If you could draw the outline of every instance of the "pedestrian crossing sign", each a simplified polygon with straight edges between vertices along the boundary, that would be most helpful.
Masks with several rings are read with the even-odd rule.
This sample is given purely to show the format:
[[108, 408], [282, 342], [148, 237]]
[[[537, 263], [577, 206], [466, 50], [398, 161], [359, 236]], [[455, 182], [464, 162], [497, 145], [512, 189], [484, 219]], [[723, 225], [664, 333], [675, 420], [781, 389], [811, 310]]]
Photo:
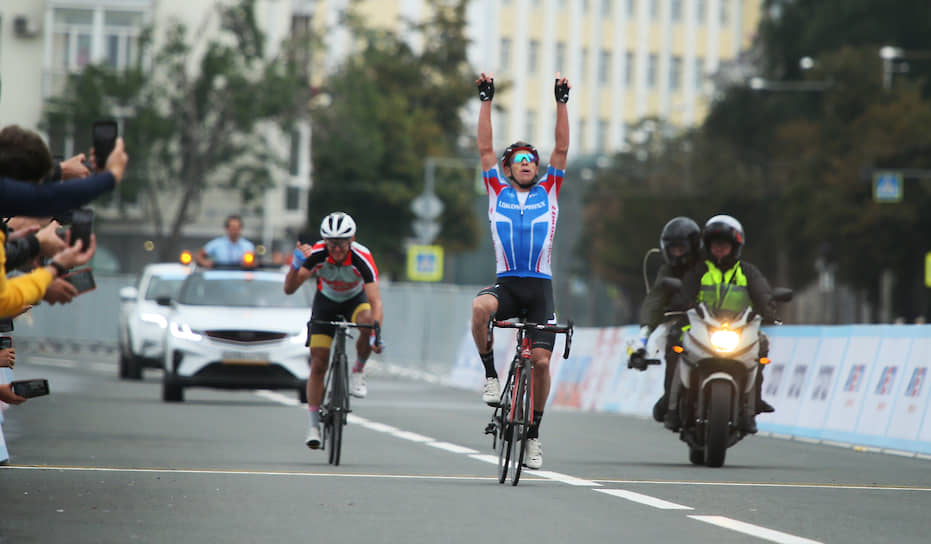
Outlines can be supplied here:
[[873, 177], [873, 191], [874, 201], [878, 203], [894, 203], [901, 202], [903, 195], [903, 177], [901, 172], [895, 171], [876, 171]]
[[434, 282], [441, 281], [443, 277], [443, 262], [444, 254], [442, 246], [434, 245], [411, 245], [408, 250], [407, 267], [408, 278], [413, 281], [423, 281]]

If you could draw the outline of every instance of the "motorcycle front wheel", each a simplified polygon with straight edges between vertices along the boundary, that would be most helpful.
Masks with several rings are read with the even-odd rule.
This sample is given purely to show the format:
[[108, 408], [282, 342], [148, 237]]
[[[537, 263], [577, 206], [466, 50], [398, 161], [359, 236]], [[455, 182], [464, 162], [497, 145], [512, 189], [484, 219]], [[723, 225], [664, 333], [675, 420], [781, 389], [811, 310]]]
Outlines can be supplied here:
[[729, 440], [731, 408], [732, 398], [730, 384], [719, 380], [711, 383], [709, 387], [709, 397], [707, 417], [705, 428], [705, 464], [710, 467], [721, 467], [724, 463]]

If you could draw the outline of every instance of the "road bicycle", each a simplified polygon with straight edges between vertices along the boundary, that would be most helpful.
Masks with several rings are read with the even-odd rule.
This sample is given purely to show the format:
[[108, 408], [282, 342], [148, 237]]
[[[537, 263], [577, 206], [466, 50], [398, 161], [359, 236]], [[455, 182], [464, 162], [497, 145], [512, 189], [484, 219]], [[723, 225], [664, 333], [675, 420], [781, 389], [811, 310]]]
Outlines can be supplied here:
[[346, 351], [346, 338], [354, 338], [349, 331], [350, 328], [375, 330], [376, 344], [380, 343], [380, 326], [377, 321], [373, 324], [358, 324], [348, 321], [342, 316], [338, 316], [336, 321], [311, 319], [308, 324], [308, 339], [310, 324], [336, 326], [333, 342], [331, 359], [324, 384], [324, 401], [320, 408], [320, 418], [323, 428], [321, 448], [329, 450], [329, 464], [340, 465], [343, 428], [346, 424], [350, 412], [349, 375], [348, 357]]
[[494, 327], [517, 329], [516, 352], [509, 369], [507, 378], [503, 383], [501, 395], [490, 422], [484, 432], [493, 436], [492, 448], [498, 451], [498, 481], [503, 484], [510, 477], [513, 487], [518, 484], [524, 460], [529, 430], [533, 422], [534, 401], [533, 396], [533, 364], [531, 358], [531, 339], [527, 332], [533, 330], [567, 335], [562, 358], [568, 359], [573, 331], [573, 324], [570, 319], [566, 325], [503, 321], [491, 319], [488, 326], [488, 338], [490, 343]]

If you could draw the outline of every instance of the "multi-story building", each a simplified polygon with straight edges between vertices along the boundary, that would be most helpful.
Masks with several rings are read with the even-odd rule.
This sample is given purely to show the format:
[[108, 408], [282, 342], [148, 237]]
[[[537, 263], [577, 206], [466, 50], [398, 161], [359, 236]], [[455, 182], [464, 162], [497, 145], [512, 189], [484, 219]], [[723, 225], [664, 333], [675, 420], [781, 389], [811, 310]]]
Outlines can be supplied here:
[[[509, 91], [496, 94], [495, 145], [498, 149], [519, 138], [537, 143], [544, 150], [552, 146], [555, 119], [552, 84], [556, 71], [570, 78], [573, 86], [570, 117], [573, 153], [594, 154], [616, 151], [623, 147], [630, 123], [652, 115], [684, 128], [700, 122], [706, 113], [713, 90], [710, 77], [722, 64], [735, 61], [741, 51], [749, 46], [761, 14], [762, 0], [471, 0], [468, 9], [469, 61], [477, 71], [494, 72], [496, 80], [511, 83]], [[424, 0], [361, 0], [359, 10], [373, 24], [400, 30], [403, 20], [423, 21], [429, 8]], [[352, 38], [339, 25], [338, 13], [349, 5], [351, 0], [321, 0], [317, 2], [316, 23], [328, 31], [327, 57], [330, 67], [352, 49]]]

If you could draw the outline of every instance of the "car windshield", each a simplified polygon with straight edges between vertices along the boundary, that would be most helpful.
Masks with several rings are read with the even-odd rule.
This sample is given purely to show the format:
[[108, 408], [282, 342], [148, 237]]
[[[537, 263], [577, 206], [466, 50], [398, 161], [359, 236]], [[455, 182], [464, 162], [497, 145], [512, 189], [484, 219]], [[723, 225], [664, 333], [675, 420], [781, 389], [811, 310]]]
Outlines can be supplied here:
[[311, 299], [309, 291], [303, 288], [293, 295], [286, 295], [283, 289], [284, 277], [281, 273], [229, 271], [206, 271], [200, 274], [192, 274], [184, 284], [178, 297], [178, 303], [190, 305], [242, 307], [295, 308], [309, 308]]
[[145, 294], [145, 300], [154, 300], [160, 297], [165, 297], [174, 298], [177, 294], [186, 276], [184, 275], [167, 275], [163, 276], [154, 276], [150, 278]]

